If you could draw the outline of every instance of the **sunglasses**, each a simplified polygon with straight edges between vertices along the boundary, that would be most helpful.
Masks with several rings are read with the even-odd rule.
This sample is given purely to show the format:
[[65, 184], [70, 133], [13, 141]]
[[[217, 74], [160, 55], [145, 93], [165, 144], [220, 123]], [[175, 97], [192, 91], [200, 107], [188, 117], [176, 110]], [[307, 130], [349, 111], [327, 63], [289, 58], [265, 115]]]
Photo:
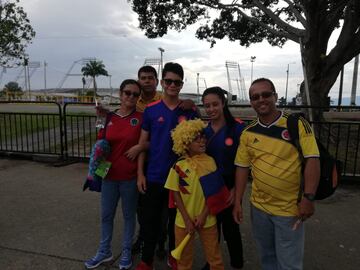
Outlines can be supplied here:
[[175, 86], [178, 87], [182, 85], [183, 85], [183, 81], [181, 80], [164, 79], [163, 80], [166, 86], [170, 86], [173, 82]]
[[260, 97], [265, 98], [263, 99], [269, 98], [275, 94], [275, 92], [271, 91], [272, 92], [267, 91], [265, 92], [263, 92], [258, 94], [254, 94], [250, 96], [250, 100], [252, 101], [256, 101], [260, 99]]
[[132, 92], [127, 90], [123, 90], [125, 91], [121, 91], [128, 97], [133, 96], [133, 97], [137, 98], [141, 95], [140, 94], [139, 92]]

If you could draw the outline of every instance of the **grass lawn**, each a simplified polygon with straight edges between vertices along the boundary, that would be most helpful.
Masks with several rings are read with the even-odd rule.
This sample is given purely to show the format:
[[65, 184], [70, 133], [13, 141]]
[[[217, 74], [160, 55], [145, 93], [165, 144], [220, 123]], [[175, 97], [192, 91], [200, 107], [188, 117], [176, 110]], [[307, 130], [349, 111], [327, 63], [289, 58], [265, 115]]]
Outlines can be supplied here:
[[56, 127], [60, 126], [59, 117], [57, 114], [45, 114], [13, 113], [4, 113], [0, 115], [0, 142], [6, 142], [20, 140], [24, 137], [28, 137], [35, 133], [39, 134], [39, 133], [43, 134], [51, 131], [49, 130]]

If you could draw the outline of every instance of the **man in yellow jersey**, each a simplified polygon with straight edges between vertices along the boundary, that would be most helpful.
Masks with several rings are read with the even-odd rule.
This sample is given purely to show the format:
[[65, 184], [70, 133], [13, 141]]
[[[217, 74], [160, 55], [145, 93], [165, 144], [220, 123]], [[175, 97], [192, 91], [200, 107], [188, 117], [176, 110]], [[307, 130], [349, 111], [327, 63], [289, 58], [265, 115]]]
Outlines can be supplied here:
[[156, 88], [158, 84], [158, 80], [157, 73], [154, 67], [150, 66], [142, 66], [138, 71], [138, 81], [142, 87], [142, 90], [141, 95], [137, 102], [136, 109], [137, 107], [137, 111], [143, 112], [146, 106], [151, 103], [161, 99], [163, 97], [162, 96], [161, 92], [156, 91]]
[[266, 270], [303, 269], [304, 242], [304, 227], [303, 222], [314, 214], [314, 199], [320, 175], [319, 153], [313, 132], [308, 122], [303, 117], [299, 123], [299, 139], [305, 161], [305, 166], [303, 174], [305, 187], [301, 188], [301, 162], [297, 149], [291, 142], [287, 128], [287, 114], [276, 109], [277, 94], [271, 80], [262, 77], [252, 82], [249, 92], [250, 101], [253, 108], [257, 112], [258, 119], [252, 122], [243, 132], [240, 138], [240, 143], [235, 160], [236, 169], [236, 188], [233, 215], [236, 222], [241, 223], [243, 219], [242, 201], [247, 182], [250, 169], [252, 177], [251, 208], [251, 220], [253, 234], [260, 254], [262, 269]]

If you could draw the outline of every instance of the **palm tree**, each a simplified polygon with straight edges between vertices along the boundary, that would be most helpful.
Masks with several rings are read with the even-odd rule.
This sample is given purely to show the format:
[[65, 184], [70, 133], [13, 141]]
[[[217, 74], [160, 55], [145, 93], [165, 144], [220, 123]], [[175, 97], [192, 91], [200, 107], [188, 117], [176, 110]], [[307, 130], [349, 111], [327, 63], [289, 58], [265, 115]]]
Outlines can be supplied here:
[[93, 81], [94, 88], [94, 92], [95, 98], [97, 95], [97, 88], [96, 79], [94, 79], [98, 76], [109, 76], [104, 64], [103, 65], [102, 61], [93, 60], [86, 63], [86, 65], [82, 67], [81, 71], [85, 77], [92, 77]]

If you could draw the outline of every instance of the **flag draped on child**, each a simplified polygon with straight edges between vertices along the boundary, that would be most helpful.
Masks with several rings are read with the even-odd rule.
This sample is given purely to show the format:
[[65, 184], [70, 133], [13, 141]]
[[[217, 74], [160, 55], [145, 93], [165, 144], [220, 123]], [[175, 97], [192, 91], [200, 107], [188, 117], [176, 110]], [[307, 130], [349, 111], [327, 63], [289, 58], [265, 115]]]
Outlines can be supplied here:
[[207, 206], [211, 214], [215, 215], [223, 210], [229, 206], [227, 202], [230, 195], [230, 193], [225, 184], [221, 174], [219, 172], [214, 161], [211, 157], [206, 154], [202, 154], [200, 155], [196, 155], [192, 157], [185, 157], [194, 169], [199, 177], [201, 186], [205, 197]]

